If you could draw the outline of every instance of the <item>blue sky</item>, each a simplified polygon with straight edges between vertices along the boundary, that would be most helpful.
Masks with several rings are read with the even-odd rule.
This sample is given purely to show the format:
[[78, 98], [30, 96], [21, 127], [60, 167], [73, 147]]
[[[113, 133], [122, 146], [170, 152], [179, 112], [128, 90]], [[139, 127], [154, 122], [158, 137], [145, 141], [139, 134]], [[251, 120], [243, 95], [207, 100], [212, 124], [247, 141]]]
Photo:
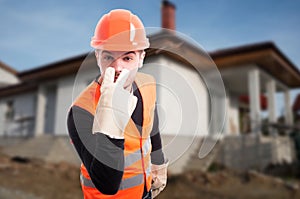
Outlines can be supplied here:
[[[19, 71], [23, 71], [90, 51], [89, 42], [98, 19], [105, 13], [114, 8], [122, 8], [129, 9], [143, 20], [145, 27], [160, 27], [160, 9], [161, 5], [160, 0], [63, 0], [41, 1], [27, 0], [23, 1], [15, 0], [0, 0], [0, 60]], [[230, 47], [265, 41], [273, 41], [286, 56], [300, 68], [300, 24], [300, 1], [266, 0], [262, 1], [256, 0], [249, 1], [233, 0], [218, 0], [212, 1], [206, 0], [171, 0], [177, 5], [176, 16], [176, 30], [195, 39], [204, 49], [210, 51]], [[297, 92], [293, 91], [293, 99]]]
[[[64, 0], [40, 1], [28, 0], [24, 1], [12, 0], [0, 0], [0, 22], [1, 26], [0, 37], [0, 60], [20, 71], [24, 70], [86, 52], [91, 50], [89, 42], [98, 19], [105, 13], [114, 8], [126, 8], [140, 16], [147, 27], [160, 27], [160, 0]], [[209, 51], [256, 42], [267, 41], [274, 41], [281, 51], [289, 57], [291, 61], [300, 67], [300, 56], [296, 56], [300, 50], [300, 11], [300, 1], [288, 1], [270, 0], [261, 1], [219, 0], [211, 1], [173, 0], [177, 7], [176, 14], [176, 22], [177, 30], [191, 37]]]

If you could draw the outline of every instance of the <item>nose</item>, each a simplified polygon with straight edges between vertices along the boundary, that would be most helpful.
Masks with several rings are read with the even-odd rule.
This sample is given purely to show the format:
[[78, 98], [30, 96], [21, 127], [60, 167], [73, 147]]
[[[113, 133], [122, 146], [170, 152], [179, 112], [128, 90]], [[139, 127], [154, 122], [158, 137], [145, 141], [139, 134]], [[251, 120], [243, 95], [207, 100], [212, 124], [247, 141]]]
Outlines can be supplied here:
[[112, 67], [117, 71], [119, 72], [122, 71], [122, 70], [124, 67], [122, 60], [123, 59], [116, 59], [116, 61], [115, 59], [111, 65], [111, 67]]

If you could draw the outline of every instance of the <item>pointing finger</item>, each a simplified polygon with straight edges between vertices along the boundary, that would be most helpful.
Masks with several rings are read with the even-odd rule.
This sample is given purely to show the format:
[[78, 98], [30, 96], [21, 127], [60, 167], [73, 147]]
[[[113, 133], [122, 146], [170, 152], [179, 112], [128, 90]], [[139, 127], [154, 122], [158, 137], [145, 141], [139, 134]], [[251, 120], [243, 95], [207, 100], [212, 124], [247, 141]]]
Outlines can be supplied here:
[[118, 85], [123, 87], [129, 75], [129, 70], [125, 69], [123, 69], [118, 78], [116, 81], [116, 82]]

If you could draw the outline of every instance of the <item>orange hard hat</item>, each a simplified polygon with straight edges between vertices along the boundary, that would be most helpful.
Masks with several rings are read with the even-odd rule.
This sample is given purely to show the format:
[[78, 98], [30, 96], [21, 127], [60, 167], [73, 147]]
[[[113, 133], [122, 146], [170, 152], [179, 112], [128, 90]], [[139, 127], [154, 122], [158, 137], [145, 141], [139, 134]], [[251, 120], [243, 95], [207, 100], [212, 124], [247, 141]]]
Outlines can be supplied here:
[[94, 35], [91, 40], [91, 46], [96, 49], [99, 49], [113, 51], [125, 51], [142, 50], [148, 48], [150, 44], [148, 39], [146, 36], [144, 25], [138, 17], [127, 10], [121, 9], [115, 9], [104, 15], [99, 21], [95, 29]]

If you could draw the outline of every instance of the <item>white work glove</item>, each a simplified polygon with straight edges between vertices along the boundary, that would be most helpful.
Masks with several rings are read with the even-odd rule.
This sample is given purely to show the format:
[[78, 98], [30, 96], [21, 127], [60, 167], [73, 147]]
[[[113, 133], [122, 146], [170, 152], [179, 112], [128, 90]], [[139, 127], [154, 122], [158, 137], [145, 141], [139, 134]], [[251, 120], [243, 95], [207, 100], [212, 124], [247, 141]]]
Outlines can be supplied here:
[[124, 139], [124, 131], [131, 116], [136, 106], [137, 98], [131, 93], [123, 88], [123, 86], [127, 79], [129, 74], [129, 70], [123, 69], [115, 83], [114, 81], [115, 73], [115, 69], [111, 67], [108, 67], [105, 72], [105, 73], [101, 87], [101, 95], [99, 100], [94, 118], [93, 126], [92, 130], [93, 134], [98, 133], [102, 133], [107, 135], [112, 138], [120, 139]]
[[160, 165], [156, 165], [152, 164], [151, 167], [152, 183], [151, 187], [152, 191], [152, 197], [154, 198], [166, 187], [167, 181], [167, 169], [169, 161], [168, 161], [164, 164]]

